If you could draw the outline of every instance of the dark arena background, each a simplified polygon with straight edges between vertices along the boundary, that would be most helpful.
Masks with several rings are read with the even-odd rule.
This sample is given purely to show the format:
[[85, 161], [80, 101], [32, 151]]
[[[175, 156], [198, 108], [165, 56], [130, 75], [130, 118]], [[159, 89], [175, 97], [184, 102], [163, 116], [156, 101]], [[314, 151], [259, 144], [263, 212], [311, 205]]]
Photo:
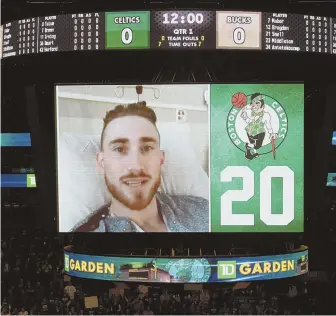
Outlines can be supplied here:
[[[241, 315], [312, 314], [336, 314], [336, 143], [336, 3], [332, 1], [113, 1], [7, 1], [1, 1], [1, 256], [1, 314], [39, 315], [120, 314], [237, 314]], [[158, 194], [143, 205], [147, 191], [157, 173], [162, 180]], [[148, 107], [156, 112], [161, 149], [157, 147], [156, 134]], [[102, 145], [100, 137], [106, 112], [114, 109], [112, 121], [107, 120]], [[136, 152], [136, 141], [147, 143]], [[118, 134], [118, 140], [107, 140], [114, 133]]]

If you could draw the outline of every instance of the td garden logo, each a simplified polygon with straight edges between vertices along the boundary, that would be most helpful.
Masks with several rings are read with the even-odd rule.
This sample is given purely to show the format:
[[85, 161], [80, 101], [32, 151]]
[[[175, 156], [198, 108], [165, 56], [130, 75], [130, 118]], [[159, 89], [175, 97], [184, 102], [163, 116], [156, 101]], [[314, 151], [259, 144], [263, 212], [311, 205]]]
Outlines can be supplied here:
[[276, 160], [276, 152], [287, 136], [288, 126], [288, 118], [285, 110], [281, 103], [272, 97], [258, 92], [249, 95], [239, 92], [232, 95], [232, 106], [227, 118], [227, 131], [230, 139], [235, 146], [244, 153], [246, 160], [252, 160], [262, 155], [271, 154]]
[[65, 271], [69, 272], [69, 255], [65, 254], [64, 257], [64, 267]]
[[236, 266], [236, 261], [218, 261], [217, 273], [218, 279], [234, 279], [237, 277]]

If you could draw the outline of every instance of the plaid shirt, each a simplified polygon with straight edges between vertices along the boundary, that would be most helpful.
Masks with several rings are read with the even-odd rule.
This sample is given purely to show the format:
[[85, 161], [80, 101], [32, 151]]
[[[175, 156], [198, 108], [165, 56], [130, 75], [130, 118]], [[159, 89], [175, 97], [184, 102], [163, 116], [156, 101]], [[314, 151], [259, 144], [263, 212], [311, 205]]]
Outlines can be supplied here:
[[[162, 215], [168, 231], [171, 232], [209, 232], [209, 204], [208, 200], [199, 197], [182, 195], [170, 195], [162, 193], [157, 193], [156, 197], [160, 211]], [[143, 230], [131, 220], [125, 217], [118, 217], [109, 215], [109, 205], [105, 205], [98, 210], [83, 224], [72, 231], [81, 232], [88, 231], [101, 232], [143, 232]]]

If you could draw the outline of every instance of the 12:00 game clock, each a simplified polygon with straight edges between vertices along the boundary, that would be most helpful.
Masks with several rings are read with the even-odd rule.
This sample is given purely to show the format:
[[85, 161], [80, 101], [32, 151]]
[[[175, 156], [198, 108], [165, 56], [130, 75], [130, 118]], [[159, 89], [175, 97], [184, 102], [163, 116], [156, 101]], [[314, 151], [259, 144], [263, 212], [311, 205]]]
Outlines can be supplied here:
[[151, 12], [151, 48], [166, 49], [214, 49], [216, 41], [215, 36], [216, 32], [215, 17], [215, 11], [157, 11], [155, 12]]

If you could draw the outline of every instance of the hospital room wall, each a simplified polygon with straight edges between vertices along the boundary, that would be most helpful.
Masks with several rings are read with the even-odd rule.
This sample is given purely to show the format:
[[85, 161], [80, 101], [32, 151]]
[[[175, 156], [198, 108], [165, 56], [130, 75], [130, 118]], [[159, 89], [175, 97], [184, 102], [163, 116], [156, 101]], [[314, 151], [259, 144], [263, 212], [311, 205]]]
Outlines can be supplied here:
[[[190, 139], [191, 146], [204, 170], [208, 173], [209, 136], [208, 111], [204, 111], [205, 101], [200, 99], [201, 94], [198, 93], [198, 102], [193, 104], [195, 109], [190, 110], [186, 110], [186, 121], [177, 122], [176, 108], [161, 108], [159, 104], [154, 103], [153, 108], [157, 116], [158, 121], [157, 124], [158, 128], [164, 131], [175, 129], [186, 133]], [[95, 135], [100, 134], [103, 126], [103, 118], [107, 111], [111, 110], [117, 104], [109, 104], [105, 102], [93, 102], [91, 101], [60, 98], [58, 99], [59, 133], [93, 134]], [[188, 91], [188, 94], [192, 95], [192, 91]], [[178, 94], [174, 96], [178, 99]], [[178, 134], [176, 141], [178, 144]], [[200, 110], [197, 109], [199, 105]]]

